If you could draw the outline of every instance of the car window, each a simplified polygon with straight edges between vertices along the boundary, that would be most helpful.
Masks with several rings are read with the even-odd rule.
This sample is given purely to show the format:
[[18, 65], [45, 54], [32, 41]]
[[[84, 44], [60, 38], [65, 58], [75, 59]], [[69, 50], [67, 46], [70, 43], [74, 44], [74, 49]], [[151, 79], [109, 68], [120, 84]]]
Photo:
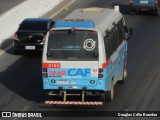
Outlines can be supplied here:
[[19, 30], [48, 30], [48, 23], [45, 21], [26, 21], [22, 22], [22, 24], [20, 24]]

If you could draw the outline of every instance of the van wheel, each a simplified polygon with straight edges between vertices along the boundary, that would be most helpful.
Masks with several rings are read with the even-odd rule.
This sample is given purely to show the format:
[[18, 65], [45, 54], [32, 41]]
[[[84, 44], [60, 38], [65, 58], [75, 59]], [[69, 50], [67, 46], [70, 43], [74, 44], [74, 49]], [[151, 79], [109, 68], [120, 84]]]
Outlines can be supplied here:
[[127, 75], [127, 69], [126, 68], [127, 64], [128, 63], [124, 62], [123, 74], [122, 79], [119, 80], [118, 83], [124, 83], [126, 79]]
[[101, 101], [113, 101], [114, 95], [114, 82], [112, 80], [111, 85], [111, 90], [104, 93], [102, 93], [100, 97]]

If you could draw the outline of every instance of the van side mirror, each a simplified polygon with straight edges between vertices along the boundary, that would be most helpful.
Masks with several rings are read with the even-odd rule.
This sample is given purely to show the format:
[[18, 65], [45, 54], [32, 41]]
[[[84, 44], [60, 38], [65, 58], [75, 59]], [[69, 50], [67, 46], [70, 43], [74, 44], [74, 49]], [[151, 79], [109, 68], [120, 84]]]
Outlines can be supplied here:
[[130, 26], [129, 28], [126, 26], [124, 26], [125, 38], [126, 39], [128, 40], [131, 36], [133, 32], [133, 30]]

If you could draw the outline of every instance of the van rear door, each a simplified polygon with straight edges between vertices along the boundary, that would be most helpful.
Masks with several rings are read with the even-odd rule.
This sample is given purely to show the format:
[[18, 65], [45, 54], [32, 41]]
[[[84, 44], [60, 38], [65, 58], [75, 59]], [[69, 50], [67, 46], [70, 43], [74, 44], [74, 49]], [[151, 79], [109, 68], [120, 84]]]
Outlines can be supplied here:
[[[50, 85], [58, 88], [60, 86], [64, 86], [62, 87], [66, 89], [71, 88], [78, 89], [82, 89], [82, 87], [93, 86], [95, 86], [97, 84], [98, 80], [98, 61], [79, 62], [74, 61], [70, 62], [63, 62], [55, 63], [60, 65], [60, 68], [49, 68], [45, 67], [54, 63], [45, 63], [43, 64], [43, 68], [47, 68], [48, 74], [48, 80]], [[81, 67], [80, 65], [81, 64]]]
[[[50, 61], [46, 65], [44, 64], [43, 68], [46, 67], [48, 68], [48, 76], [50, 84], [57, 86], [64, 86], [68, 87], [66, 89], [69, 87], [81, 88], [85, 86], [93, 86], [97, 84], [98, 78], [98, 63], [99, 59], [98, 54], [98, 35], [96, 31], [90, 30], [70, 29], [68, 30], [56, 30], [50, 31], [49, 38], [48, 37], [47, 57], [47, 61]], [[50, 65], [51, 63], [50, 67], [47, 67], [49, 63]]]

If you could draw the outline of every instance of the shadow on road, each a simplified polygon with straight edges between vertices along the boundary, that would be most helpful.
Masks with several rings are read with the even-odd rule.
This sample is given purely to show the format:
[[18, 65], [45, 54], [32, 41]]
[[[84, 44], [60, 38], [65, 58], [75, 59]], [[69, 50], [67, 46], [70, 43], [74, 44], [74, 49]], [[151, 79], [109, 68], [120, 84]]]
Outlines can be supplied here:
[[4, 51], [9, 54], [13, 54], [13, 46], [12, 42], [13, 44], [13, 39], [12, 38], [8, 38], [4, 40], [3, 40], [0, 45], [0, 49]]
[[[3, 65], [0, 72], [0, 83], [10, 90], [19, 95], [25, 99], [26, 99], [29, 101], [42, 101], [43, 99], [42, 83], [41, 72], [41, 52], [38, 53], [34, 53], [30, 54], [30, 53], [25, 54], [25, 56], [20, 55], [10, 56], [5, 54], [1, 56], [3, 61], [3, 59], [7, 61], [7, 59], [13, 59], [14, 61], [14, 63], [10, 65], [4, 65], [4, 67], [8, 67], [7, 68], [3, 70]], [[2, 44], [1, 49], [10, 54], [13, 54], [12, 49], [12, 48], [6, 50], [7, 46], [7, 41], [3, 43]], [[3, 62], [2, 60], [1, 62]], [[3, 97], [2, 95], [1, 97]]]

